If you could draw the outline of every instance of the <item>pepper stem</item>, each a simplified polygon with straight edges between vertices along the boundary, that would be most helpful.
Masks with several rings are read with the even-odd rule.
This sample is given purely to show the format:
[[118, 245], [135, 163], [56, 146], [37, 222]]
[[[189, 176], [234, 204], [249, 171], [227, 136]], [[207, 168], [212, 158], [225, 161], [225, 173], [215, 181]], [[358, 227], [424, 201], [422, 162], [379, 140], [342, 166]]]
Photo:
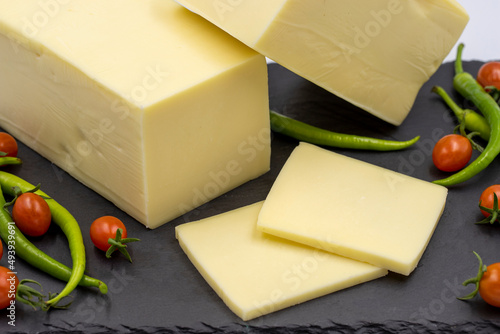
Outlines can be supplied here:
[[5, 156], [7, 154], [4, 152], [0, 152], [0, 166], [9, 165], [20, 165], [22, 164], [22, 160], [19, 158], [15, 157], [11, 157]]
[[455, 74], [459, 74], [464, 72], [462, 62], [462, 52], [464, 47], [464, 43], [460, 43], [457, 48], [457, 54], [455, 64]]
[[458, 106], [458, 105], [447, 93], [442, 87], [438, 86], [433, 86], [432, 90], [430, 90], [438, 95], [439, 95], [446, 104], [452, 111], [458, 119], [465, 118], [464, 116], [465, 110]]
[[479, 135], [483, 140], [488, 141], [490, 136], [490, 127], [488, 123], [484, 117], [478, 113], [471, 109], [462, 109], [441, 86], [434, 86], [431, 91], [436, 94], [440, 96], [447, 106], [449, 107], [460, 123], [464, 123], [466, 129], [471, 131], [475, 135]]
[[484, 265], [482, 260], [480, 256], [474, 251], [473, 253], [475, 254], [479, 261], [479, 268], [477, 276], [469, 279], [463, 282], [463, 285], [466, 286], [470, 284], [475, 284], [475, 289], [469, 294], [463, 297], [460, 297], [457, 299], [462, 300], [467, 300], [471, 299], [476, 296], [479, 291], [479, 283], [487, 269], [488, 268]]

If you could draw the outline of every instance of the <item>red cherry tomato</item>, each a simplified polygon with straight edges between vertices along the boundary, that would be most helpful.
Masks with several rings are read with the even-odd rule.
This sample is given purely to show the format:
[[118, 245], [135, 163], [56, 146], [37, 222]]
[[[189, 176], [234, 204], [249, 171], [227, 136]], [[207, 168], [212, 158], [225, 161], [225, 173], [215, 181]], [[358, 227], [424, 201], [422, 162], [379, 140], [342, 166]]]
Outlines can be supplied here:
[[33, 193], [23, 193], [15, 201], [12, 211], [12, 218], [21, 232], [28, 236], [36, 237], [45, 234], [50, 227], [51, 219], [51, 214], [49, 206], [41, 196]]
[[[493, 208], [494, 198], [494, 194], [496, 194], [500, 206], [500, 183], [495, 185], [490, 186], [484, 190], [480, 196], [480, 205], [486, 208], [492, 209]], [[485, 217], [489, 217], [490, 213], [480, 209], [482, 213]]]
[[11, 272], [8, 268], [0, 266], [0, 309], [5, 309], [10, 305], [11, 301], [15, 299], [15, 296], [19, 282], [17, 276]]
[[477, 77], [477, 81], [484, 87], [490, 86], [494, 86], [495, 88], [500, 89], [500, 62], [487, 62], [479, 69]]
[[3, 256], [3, 245], [1, 241], [0, 244], [0, 260]]
[[486, 271], [483, 276], [479, 282], [479, 293], [483, 300], [487, 303], [491, 305], [496, 307], [500, 307], [500, 263], [495, 263], [488, 266]]
[[452, 134], [445, 136], [438, 141], [435, 146], [432, 153], [432, 158], [436, 167], [441, 170], [447, 172], [452, 172], [460, 170], [467, 165], [472, 155], [472, 146], [468, 138], [457, 134]]
[[0, 132], [0, 152], [2, 152], [6, 154], [5, 156], [13, 157], [17, 157], [18, 152], [18, 148], [17, 141], [9, 134], [5, 132]]
[[104, 216], [97, 219], [91, 224], [90, 231], [90, 236], [93, 243], [97, 248], [103, 251], [107, 251], [111, 246], [108, 242], [108, 238], [115, 239], [116, 235], [116, 231], [120, 228], [122, 229], [122, 238], [127, 238], [127, 231], [122, 221], [115, 217], [111, 216]]

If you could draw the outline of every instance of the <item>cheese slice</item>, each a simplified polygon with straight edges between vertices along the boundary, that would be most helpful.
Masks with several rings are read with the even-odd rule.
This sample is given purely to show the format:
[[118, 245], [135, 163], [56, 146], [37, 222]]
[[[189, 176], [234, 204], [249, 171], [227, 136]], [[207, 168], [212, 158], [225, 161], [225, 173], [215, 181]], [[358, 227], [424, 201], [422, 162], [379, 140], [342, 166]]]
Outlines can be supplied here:
[[48, 1], [28, 0], [18, 1], [0, 0], [0, 126], [29, 146], [114, 203], [146, 226], [154, 228], [268, 171], [270, 158], [270, 136], [268, 112], [267, 64], [264, 57], [171, 0], [96, 0]]
[[407, 276], [414, 270], [429, 242], [444, 209], [447, 195], [447, 188], [440, 186], [326, 150], [310, 144], [300, 143], [286, 162], [270, 191], [258, 219], [258, 229], [262, 231], [384, 268]]
[[256, 230], [256, 222], [263, 201], [199, 221], [176, 226], [176, 236], [182, 248], [194, 265], [209, 284], [235, 314], [245, 321], [345, 288], [386, 275], [387, 271], [362, 262], [355, 261], [269, 235], [264, 234]]
[[386, 121], [397, 125], [401, 124], [408, 114], [421, 87], [437, 69], [459, 38], [469, 19], [465, 10], [454, 0], [307, 0], [212, 0], [176, 0], [181, 4], [202, 16], [256, 50], [294, 72], [342, 98]]

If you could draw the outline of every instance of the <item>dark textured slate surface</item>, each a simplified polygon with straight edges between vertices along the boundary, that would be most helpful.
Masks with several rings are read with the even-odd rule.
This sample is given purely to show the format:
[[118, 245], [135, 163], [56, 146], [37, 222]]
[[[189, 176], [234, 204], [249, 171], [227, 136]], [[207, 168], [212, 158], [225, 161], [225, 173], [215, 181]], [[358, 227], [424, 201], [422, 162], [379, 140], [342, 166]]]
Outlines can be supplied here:
[[[500, 226], [478, 226], [473, 223], [481, 218], [477, 205], [479, 193], [491, 183], [500, 183], [500, 163], [497, 159], [487, 170], [468, 182], [450, 189], [446, 210], [417, 269], [408, 277], [394, 274], [244, 323], [228, 309], [193, 267], [175, 240], [174, 227], [182, 223], [203, 218], [263, 200], [285, 161], [298, 142], [275, 134], [272, 141], [272, 168], [270, 172], [155, 230], [147, 230], [113, 205], [22, 144], [19, 155], [25, 161], [22, 166], [7, 169], [35, 184], [41, 183], [44, 190], [70, 210], [81, 224], [87, 249], [88, 274], [101, 279], [109, 285], [109, 295], [103, 296], [93, 289], [79, 288], [73, 293], [74, 300], [69, 310], [35, 311], [24, 305], [17, 305], [15, 327], [9, 326], [6, 310], [0, 312], [0, 333], [321, 333], [494, 333], [500, 331], [500, 311], [487, 305], [479, 298], [464, 303], [455, 298], [471, 291], [460, 283], [477, 272], [477, 263], [472, 251], [477, 251], [486, 263], [500, 261]], [[428, 181], [445, 176], [432, 165], [431, 154], [433, 143], [444, 134], [452, 132], [455, 125], [453, 117], [439, 98], [430, 92], [432, 85], [437, 84], [452, 92], [453, 64], [445, 64], [422, 89], [410, 115], [401, 126], [395, 127], [373, 117], [275, 64], [269, 66], [270, 104], [273, 109], [309, 123], [336, 131], [405, 141], [419, 134], [422, 138], [413, 148], [399, 152], [363, 152], [335, 149], [340, 153]], [[110, 260], [92, 246], [88, 233], [89, 226], [96, 217], [110, 214], [121, 218], [129, 228], [129, 236], [141, 238], [141, 242], [130, 246], [133, 265], [117, 254]], [[70, 265], [70, 257], [64, 236], [55, 225], [48, 234], [35, 240], [36, 245], [62, 262]], [[19, 258], [16, 263], [20, 278], [32, 278], [41, 282], [46, 291], [58, 292], [64, 284], [28, 266]], [[480, 67], [479, 62], [466, 62], [465, 69], [473, 73]], [[457, 102], [464, 102], [455, 95]], [[0, 263], [5, 265], [5, 257]]]

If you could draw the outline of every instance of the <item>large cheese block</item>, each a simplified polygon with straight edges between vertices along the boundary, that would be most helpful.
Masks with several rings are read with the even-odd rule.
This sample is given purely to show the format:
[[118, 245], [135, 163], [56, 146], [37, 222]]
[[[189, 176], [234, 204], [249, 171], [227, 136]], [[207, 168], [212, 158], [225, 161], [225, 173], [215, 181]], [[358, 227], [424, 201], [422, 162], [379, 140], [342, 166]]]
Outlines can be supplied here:
[[386, 275], [388, 271], [368, 264], [352, 260], [259, 232], [256, 228], [256, 223], [263, 201], [195, 222], [186, 223], [176, 227], [176, 236], [182, 248], [194, 265], [209, 284], [232, 311], [245, 321], [349, 287]]
[[459, 38], [469, 19], [464, 9], [454, 0], [251, 0], [213, 0], [176, 0], [256, 50], [298, 74], [342, 98], [393, 124], [399, 125], [408, 114], [421, 87], [437, 69]]
[[269, 170], [270, 150], [266, 61], [264, 57], [171, 0], [98, 0], [48, 1], [28, 0], [18, 1], [0, 0], [0, 125], [26, 144], [114, 203], [139, 221], [152, 229]]
[[447, 196], [447, 188], [335, 153], [310, 144], [300, 143], [288, 159], [269, 193], [258, 219], [258, 229], [262, 231], [394, 271], [407, 276], [415, 269], [429, 242], [444, 209]]

